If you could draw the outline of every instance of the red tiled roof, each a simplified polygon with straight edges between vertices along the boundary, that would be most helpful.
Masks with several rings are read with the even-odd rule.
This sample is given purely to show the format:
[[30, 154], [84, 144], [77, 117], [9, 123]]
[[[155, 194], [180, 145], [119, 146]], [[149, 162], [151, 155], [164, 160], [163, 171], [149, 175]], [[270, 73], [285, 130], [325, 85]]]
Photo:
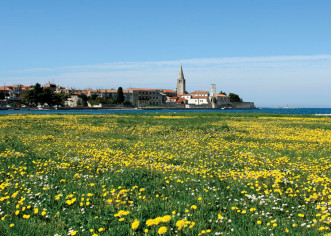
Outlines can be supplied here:
[[113, 93], [118, 91], [114, 89], [101, 89], [97, 91], [100, 91], [98, 92], [107, 93]]
[[180, 98], [175, 102], [178, 103], [179, 103], [183, 101], [187, 101], [188, 100], [184, 98]]
[[210, 92], [206, 91], [195, 91], [190, 94], [207, 94]]
[[7, 88], [7, 85], [4, 89], [4, 87], [0, 87], [0, 90], [3, 90], [1, 91], [6, 90], [7, 91], [8, 89], [8, 91], [12, 89]]
[[137, 91], [141, 90], [139, 91], [158, 91], [158, 89], [145, 89], [135, 88], [131, 88], [131, 90]]
[[209, 97], [205, 96], [192, 96], [192, 99], [206, 99]]
[[229, 97], [229, 96], [222, 94], [217, 94], [214, 96], [221, 97]]
[[176, 93], [176, 91], [167, 89], [161, 89], [165, 92], [174, 93]]

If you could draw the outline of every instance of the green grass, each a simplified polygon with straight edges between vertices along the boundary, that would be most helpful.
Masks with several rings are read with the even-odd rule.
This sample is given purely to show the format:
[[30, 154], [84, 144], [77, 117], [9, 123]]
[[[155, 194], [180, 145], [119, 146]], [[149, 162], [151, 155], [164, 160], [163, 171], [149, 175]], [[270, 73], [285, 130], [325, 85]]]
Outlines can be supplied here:
[[[83, 235], [156, 235], [161, 226], [167, 227], [166, 235], [197, 235], [201, 234], [216, 235], [226, 234], [235, 235], [323, 235], [330, 232], [331, 179], [331, 146], [330, 117], [276, 115], [272, 114], [181, 113], [169, 114], [74, 115], [21, 115], [0, 117], [0, 235], [66, 235], [70, 234]], [[170, 215], [172, 220], [165, 222], [155, 220], [152, 226], [146, 225], [147, 220]], [[139, 220], [139, 227], [132, 230], [131, 225], [135, 219]], [[129, 211], [128, 215], [116, 217], [120, 210]], [[184, 218], [188, 224], [181, 229], [178, 225]], [[38, 213], [33, 212], [38, 208]]]

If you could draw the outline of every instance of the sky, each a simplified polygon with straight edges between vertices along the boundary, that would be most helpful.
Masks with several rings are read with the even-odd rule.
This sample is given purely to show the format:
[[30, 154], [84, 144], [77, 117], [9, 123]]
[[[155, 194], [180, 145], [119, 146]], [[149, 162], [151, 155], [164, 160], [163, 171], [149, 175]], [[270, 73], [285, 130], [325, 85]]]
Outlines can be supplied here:
[[58, 0], [54, 1], [36, 0], [1, 0], [0, 5], [0, 86], [15, 84], [55, 83], [65, 87], [102, 89], [103, 88], [162, 88], [176, 90], [176, 83], [180, 67], [182, 64], [188, 92], [199, 90], [210, 90], [210, 84], [216, 84], [217, 92], [222, 91], [236, 93], [245, 101], [252, 101], [258, 107], [331, 107], [331, 0], [325, 0], [152, 0], [123, 0], [119, 1], [105, 0]]

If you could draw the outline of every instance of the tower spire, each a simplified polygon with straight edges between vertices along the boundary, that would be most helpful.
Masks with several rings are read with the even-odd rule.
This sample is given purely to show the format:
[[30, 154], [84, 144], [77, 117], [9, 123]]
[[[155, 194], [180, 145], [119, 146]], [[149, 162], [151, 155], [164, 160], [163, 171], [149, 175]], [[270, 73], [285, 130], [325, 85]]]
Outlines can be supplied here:
[[179, 75], [177, 81], [177, 94], [184, 94], [186, 90], [185, 83], [185, 82], [182, 66], [181, 64]]
[[184, 79], [183, 68], [182, 70], [182, 65], [180, 66], [180, 70], [179, 74], [178, 79]]

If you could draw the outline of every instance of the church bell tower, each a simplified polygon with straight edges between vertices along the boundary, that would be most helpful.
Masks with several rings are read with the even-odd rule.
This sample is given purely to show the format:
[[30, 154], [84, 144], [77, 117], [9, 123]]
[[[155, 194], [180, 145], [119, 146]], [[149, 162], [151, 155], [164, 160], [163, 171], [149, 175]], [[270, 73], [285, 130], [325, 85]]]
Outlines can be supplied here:
[[177, 81], [177, 94], [185, 94], [186, 89], [184, 76], [182, 67], [181, 65], [179, 75]]

